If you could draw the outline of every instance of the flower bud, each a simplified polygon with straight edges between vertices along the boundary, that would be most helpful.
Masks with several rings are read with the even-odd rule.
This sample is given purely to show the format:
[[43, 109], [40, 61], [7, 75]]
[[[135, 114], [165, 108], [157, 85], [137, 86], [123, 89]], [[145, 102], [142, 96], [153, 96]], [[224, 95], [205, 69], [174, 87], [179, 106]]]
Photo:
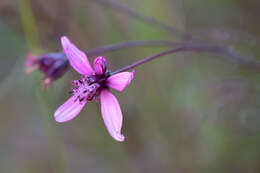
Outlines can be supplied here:
[[95, 73], [98, 75], [103, 75], [106, 71], [107, 70], [106, 63], [106, 59], [104, 57], [100, 56], [98, 57], [94, 60], [94, 61], [93, 65], [95, 70]]
[[42, 80], [42, 84], [45, 89], [47, 85], [52, 85], [53, 81], [59, 78], [65, 73], [69, 66], [69, 63], [66, 57], [63, 53], [49, 53], [47, 54], [41, 55], [40, 57], [36, 58], [31, 54], [29, 54], [27, 55], [27, 59], [24, 66], [25, 66], [24, 72], [26, 73], [24, 74], [28, 74], [37, 69], [42, 73], [44, 74], [44, 76]]

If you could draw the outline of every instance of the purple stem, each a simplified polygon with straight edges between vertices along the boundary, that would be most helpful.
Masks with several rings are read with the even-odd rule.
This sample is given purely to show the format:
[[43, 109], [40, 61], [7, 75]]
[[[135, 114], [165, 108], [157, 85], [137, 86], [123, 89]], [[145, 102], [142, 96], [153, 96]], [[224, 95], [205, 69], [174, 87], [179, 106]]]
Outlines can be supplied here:
[[178, 46], [186, 44], [185, 42], [176, 42], [164, 40], [130, 40], [132, 41], [127, 41], [114, 44], [101, 47], [95, 48], [85, 52], [88, 56], [99, 55], [108, 52], [115, 51], [119, 49], [136, 47], [147, 46], [166, 46], [171, 47]]
[[111, 73], [111, 75], [112, 75], [125, 71], [132, 69], [135, 67], [139, 66], [145, 63], [155, 59], [159, 57], [167, 55], [181, 51], [185, 51], [185, 47], [179, 47], [181, 48], [172, 49], [150, 56], [136, 62], [127, 66], [117, 70]]
[[239, 65], [243, 65], [251, 68], [255, 70], [260, 71], [260, 63], [250, 58], [242, 58], [233, 53], [230, 49], [222, 48], [224, 47], [211, 46], [207, 46], [200, 44], [188, 44], [177, 48], [168, 50], [151, 56], [145, 58], [127, 66], [117, 70], [111, 73], [111, 75], [112, 75], [125, 71], [132, 69], [143, 64], [160, 57], [163, 56], [179, 52], [190, 51], [201, 51], [211, 53], [213, 53], [222, 57], [229, 61], [234, 63], [238, 63]]

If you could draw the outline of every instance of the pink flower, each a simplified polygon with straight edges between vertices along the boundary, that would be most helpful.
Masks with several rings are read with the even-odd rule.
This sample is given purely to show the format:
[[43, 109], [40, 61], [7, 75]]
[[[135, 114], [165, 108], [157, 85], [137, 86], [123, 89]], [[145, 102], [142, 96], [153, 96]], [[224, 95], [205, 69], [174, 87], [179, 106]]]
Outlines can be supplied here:
[[72, 89], [73, 96], [67, 100], [64, 104], [59, 107], [54, 114], [54, 117], [57, 122], [65, 122], [70, 120], [77, 116], [87, 102], [93, 100], [93, 99], [97, 100], [100, 95], [101, 107], [101, 111], [104, 122], [107, 129], [109, 133], [115, 140], [120, 141], [124, 141], [124, 137], [121, 133], [122, 122], [123, 118], [119, 103], [116, 98], [109, 90], [109, 87], [122, 92], [124, 88], [129, 85], [134, 76], [134, 72], [123, 72], [116, 74], [112, 75], [107, 69], [106, 64], [106, 59], [100, 56], [95, 59], [93, 64], [94, 70], [91, 66], [85, 53], [78, 49], [67, 37], [63, 36], [61, 39], [61, 41], [64, 51], [68, 58], [71, 65], [78, 73], [82, 75], [81, 79], [72, 81], [73, 88]]

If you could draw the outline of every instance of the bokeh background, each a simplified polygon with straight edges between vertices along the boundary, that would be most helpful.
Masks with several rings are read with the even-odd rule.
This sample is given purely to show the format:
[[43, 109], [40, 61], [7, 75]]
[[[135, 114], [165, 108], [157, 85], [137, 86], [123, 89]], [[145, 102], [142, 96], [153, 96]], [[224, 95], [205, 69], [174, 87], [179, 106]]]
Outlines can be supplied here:
[[[39, 83], [43, 75], [38, 71], [26, 76], [23, 72], [23, 65], [28, 51], [38, 55], [48, 52], [61, 51], [60, 37], [65, 34], [82, 49], [85, 50], [128, 40], [181, 40], [178, 34], [168, 34], [155, 25], [151, 25], [122, 13], [115, 9], [90, 0], [0, 0], [0, 173], [70, 173], [101, 172], [114, 173], [118, 172], [131, 173], [151, 172], [182, 173], [192, 172], [231, 173], [260, 172], [260, 72], [228, 61], [212, 54], [194, 52], [173, 54], [156, 60], [136, 69], [136, 75], [130, 86], [121, 93], [113, 92], [119, 100], [124, 116], [123, 133], [126, 137], [126, 141], [122, 143], [115, 142], [106, 131], [101, 115], [99, 103], [88, 103], [78, 117], [71, 121], [63, 124], [56, 123], [52, 116], [56, 108], [69, 98], [70, 80], [79, 78], [78, 74], [71, 70], [54, 83], [54, 87], [44, 91]], [[147, 0], [113, 0], [136, 11], [214, 44], [228, 47], [240, 54], [252, 56], [259, 61], [259, 48], [260, 29], [259, 18], [260, 0]], [[115, 70], [139, 59], [167, 49], [162, 47], [142, 47], [140, 48], [123, 49], [102, 55], [109, 59], [109, 69]], [[96, 57], [89, 57], [91, 61]]]

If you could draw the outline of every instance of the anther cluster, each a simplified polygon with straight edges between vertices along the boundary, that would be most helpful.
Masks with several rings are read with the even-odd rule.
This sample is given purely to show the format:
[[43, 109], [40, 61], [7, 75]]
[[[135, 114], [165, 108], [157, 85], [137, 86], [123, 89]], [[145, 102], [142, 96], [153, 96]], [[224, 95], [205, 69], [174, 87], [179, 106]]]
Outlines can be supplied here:
[[75, 101], [79, 100], [80, 102], [85, 101], [90, 101], [97, 97], [99, 94], [99, 89], [101, 85], [97, 82], [95, 82], [95, 77], [93, 76], [86, 76], [88, 77], [83, 76], [81, 79], [72, 81], [71, 83], [74, 87], [73, 86], [72, 91], [74, 95], [75, 97], [76, 95], [76, 99]]

